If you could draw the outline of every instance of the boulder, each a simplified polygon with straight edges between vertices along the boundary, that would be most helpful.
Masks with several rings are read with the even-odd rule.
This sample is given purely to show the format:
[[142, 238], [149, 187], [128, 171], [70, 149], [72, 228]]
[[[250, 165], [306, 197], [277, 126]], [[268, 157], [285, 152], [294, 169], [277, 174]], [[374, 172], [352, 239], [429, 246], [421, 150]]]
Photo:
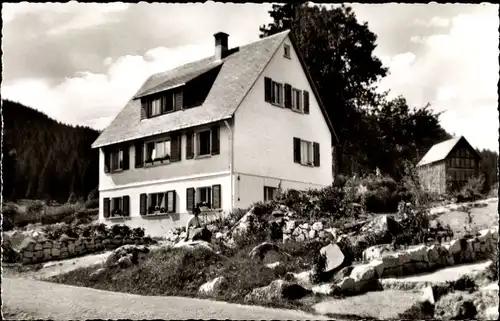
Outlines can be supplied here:
[[342, 294], [354, 294], [355, 292], [355, 282], [353, 278], [351, 277], [346, 277], [343, 279], [338, 283], [337, 282], [337, 286], [339, 290]]
[[252, 207], [233, 227], [231, 231], [231, 235], [238, 234], [246, 234], [248, 231], [250, 226], [250, 222], [259, 220], [258, 219], [257, 217], [254, 213], [254, 207]]
[[275, 280], [268, 285], [263, 287], [257, 288], [250, 293], [245, 296], [244, 301], [248, 303], [250, 302], [257, 303], [270, 303], [274, 302], [278, 300], [286, 299], [291, 300], [299, 299], [310, 293], [310, 291], [295, 283], [290, 282], [282, 280]]
[[106, 269], [104, 268], [99, 268], [99, 269], [90, 274], [89, 278], [91, 281], [95, 281], [98, 280], [101, 275], [103, 275], [106, 271]]
[[133, 265], [132, 259], [130, 254], [126, 256], [122, 256], [122, 257], [118, 259], [117, 264], [119, 267], [123, 268], [127, 268]]
[[323, 223], [321, 222], [316, 222], [312, 225], [312, 229], [316, 231], [320, 231], [323, 230]]
[[280, 262], [272, 262], [274, 263], [270, 263], [266, 264], [266, 267], [273, 269], [274, 269], [279, 266], [280, 266]]
[[210, 296], [214, 296], [220, 293], [222, 286], [226, 280], [223, 276], [215, 278], [212, 280], [207, 282], [200, 286], [198, 293], [201, 295]]
[[256, 259], [263, 260], [265, 256], [269, 251], [273, 251], [278, 252], [279, 250], [278, 246], [276, 244], [268, 242], [264, 242], [254, 247], [249, 254], [249, 255], [252, 259]]
[[314, 239], [316, 236], [316, 230], [312, 229], [308, 232], [308, 239]]
[[361, 231], [379, 236], [390, 235], [396, 235], [401, 233], [402, 229], [399, 223], [392, 217], [388, 215], [377, 215], [374, 219], [367, 224], [362, 227]]
[[330, 282], [331, 283], [325, 283], [317, 285], [312, 287], [312, 292], [316, 294], [331, 295], [335, 294], [339, 292], [338, 286], [334, 283]]
[[367, 281], [375, 279], [379, 276], [378, 275], [375, 269], [372, 265], [368, 264], [362, 264], [364, 265], [359, 265], [354, 267], [350, 275], [352, 279], [356, 282], [363, 281]]
[[196, 248], [203, 248], [211, 252], [215, 252], [210, 244], [210, 243], [203, 241], [197, 240], [199, 241], [189, 241], [185, 242], [183, 241], [179, 242], [172, 247], [175, 248], [183, 248], [187, 249], [192, 250]]
[[364, 250], [362, 255], [364, 261], [368, 261], [376, 259], [381, 259], [384, 253], [391, 251], [391, 245], [389, 244], [378, 244], [380, 245], [375, 245], [368, 248]]
[[330, 244], [320, 249], [320, 253], [326, 256], [326, 263], [325, 272], [329, 272], [339, 267], [344, 261], [345, 256], [340, 248], [337, 244]]
[[469, 293], [464, 292], [460, 291], [456, 291], [445, 295], [439, 299], [435, 306], [434, 317], [439, 319], [456, 320], [471, 319], [475, 319], [478, 311], [476, 307], [473, 302], [473, 296]]
[[[145, 259], [147, 253], [149, 253], [149, 249], [147, 247], [140, 245], [123, 245], [112, 252], [110, 256], [106, 259], [105, 266], [108, 267], [117, 265], [122, 264], [118, 261], [124, 257], [129, 257], [132, 264], [137, 264]], [[128, 261], [123, 263], [124, 265], [128, 264]]]
[[292, 233], [296, 227], [296, 221], [292, 220], [291, 220], [287, 222], [286, 221], [285, 229], [284, 233]]

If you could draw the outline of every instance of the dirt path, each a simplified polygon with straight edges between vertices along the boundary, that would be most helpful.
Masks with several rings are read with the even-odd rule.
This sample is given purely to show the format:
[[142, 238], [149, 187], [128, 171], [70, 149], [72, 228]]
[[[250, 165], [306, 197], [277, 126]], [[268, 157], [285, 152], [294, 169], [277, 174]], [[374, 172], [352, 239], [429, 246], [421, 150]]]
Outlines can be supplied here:
[[122, 293], [118, 293], [51, 283], [35, 280], [29, 280], [18, 278], [4, 277], [2, 284], [3, 309], [8, 312], [6, 317], [15, 317], [22, 314], [31, 318], [60, 320], [79, 319], [166, 319], [268, 319], [328, 319], [325, 317], [308, 314], [297, 311], [273, 309], [255, 306], [247, 306], [222, 302], [181, 297], [170, 297], [142, 296]]

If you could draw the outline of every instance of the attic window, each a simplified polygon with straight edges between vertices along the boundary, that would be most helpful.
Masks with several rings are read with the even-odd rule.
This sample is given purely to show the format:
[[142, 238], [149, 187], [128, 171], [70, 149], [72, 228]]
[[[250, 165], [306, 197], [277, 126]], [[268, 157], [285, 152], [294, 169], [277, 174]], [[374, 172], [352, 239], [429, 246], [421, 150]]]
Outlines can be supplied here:
[[284, 57], [291, 59], [289, 58], [291, 58], [290, 53], [290, 46], [288, 44], [284, 44]]

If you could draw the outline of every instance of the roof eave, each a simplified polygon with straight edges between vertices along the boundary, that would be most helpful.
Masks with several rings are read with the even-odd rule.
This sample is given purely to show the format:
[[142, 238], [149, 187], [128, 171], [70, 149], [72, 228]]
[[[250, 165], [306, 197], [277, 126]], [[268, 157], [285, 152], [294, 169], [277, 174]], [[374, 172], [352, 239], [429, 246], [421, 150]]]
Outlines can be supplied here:
[[188, 126], [181, 126], [162, 131], [157, 132], [144, 135], [140, 135], [125, 139], [102, 143], [96, 144], [95, 143], [91, 145], [91, 149], [101, 148], [107, 146], [124, 143], [127, 142], [145, 138], [148, 137], [165, 134], [179, 130], [184, 130], [189, 128], [208, 124], [224, 120], [231, 119], [233, 115], [226, 115], [222, 117], [216, 118], [187, 125]]

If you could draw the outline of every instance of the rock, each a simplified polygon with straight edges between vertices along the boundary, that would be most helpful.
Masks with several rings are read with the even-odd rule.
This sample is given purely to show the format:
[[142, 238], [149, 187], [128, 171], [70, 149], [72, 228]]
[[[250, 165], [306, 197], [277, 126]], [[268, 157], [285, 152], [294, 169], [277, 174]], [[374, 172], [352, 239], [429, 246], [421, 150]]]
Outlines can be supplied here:
[[299, 234], [301, 235], [298, 235], [296, 239], [298, 242], [302, 242], [306, 240], [306, 236], [305, 238], [304, 234]]
[[353, 278], [351, 277], [347, 277], [345, 278], [337, 284], [337, 286], [339, 290], [342, 294], [353, 294], [355, 291], [355, 282]]
[[437, 215], [442, 215], [442, 214], [450, 212], [450, 209], [443, 206], [439, 206], [441, 207], [435, 207], [430, 209], [429, 211], [430, 215], [434, 216]]
[[131, 257], [128, 255], [126, 256], [124, 256], [118, 259], [117, 264], [119, 267], [123, 268], [127, 268], [133, 265]]
[[301, 229], [300, 227], [296, 227], [293, 231], [292, 234], [293, 236], [297, 236], [301, 235]]
[[368, 264], [363, 264], [365, 265], [361, 265], [355, 266], [350, 275], [352, 279], [356, 282], [361, 281], [366, 281], [374, 279], [376, 279], [378, 275], [374, 267]]
[[328, 238], [328, 235], [331, 235], [331, 239], [333, 240], [337, 240], [337, 239], [339, 235], [339, 233], [337, 229], [333, 228], [327, 228], [329, 229], [324, 229], [325, 232]]
[[428, 262], [429, 260], [427, 255], [428, 251], [428, 248], [424, 245], [418, 245], [418, 246], [411, 248], [407, 249], [405, 252], [409, 254], [410, 258], [408, 259], [411, 261], [424, 262]]
[[308, 289], [312, 287], [311, 280], [311, 276], [313, 272], [312, 270], [309, 270], [298, 273], [293, 273], [293, 280], [303, 287]]
[[314, 239], [316, 236], [316, 230], [312, 229], [308, 232], [308, 239]]
[[349, 277], [351, 273], [354, 268], [353, 266], [346, 266], [341, 269], [334, 274], [333, 279], [334, 282], [337, 283], [341, 282], [344, 278]]
[[215, 239], [220, 240], [218, 239], [222, 239], [224, 238], [224, 234], [221, 232], [216, 232], [215, 237]]
[[316, 231], [324, 230], [323, 229], [323, 223], [321, 222], [316, 222], [312, 225], [312, 229]]
[[207, 296], [214, 296], [220, 293], [222, 285], [226, 280], [225, 278], [221, 276], [214, 279], [201, 285], [198, 292], [199, 294]]
[[322, 239], [326, 237], [326, 235], [325, 231], [321, 230], [323, 231], [319, 231], [318, 233], [318, 237]]
[[484, 311], [484, 318], [487, 320], [498, 320], [499, 318], [499, 308], [498, 303], [496, 306], [492, 306], [488, 308]]
[[276, 262], [272, 263], [266, 264], [266, 267], [273, 269], [279, 266], [280, 264], [280, 262]]
[[385, 253], [391, 250], [391, 245], [387, 244], [381, 244], [379, 245], [375, 245], [368, 248], [364, 250], [362, 255], [364, 261], [368, 261], [376, 259], [381, 259], [383, 255], [383, 253]]
[[61, 256], [60, 255], [60, 250], [61, 249], [53, 248], [51, 252], [51, 255], [55, 257]]
[[34, 249], [35, 251], [39, 251], [43, 249], [43, 245], [41, 243], [37, 243], [34, 245]]
[[382, 277], [384, 273], [384, 264], [382, 260], [374, 260], [370, 262], [367, 264], [374, 268], [375, 271], [378, 278], [382, 278]]
[[309, 228], [309, 224], [308, 223], [304, 223], [300, 225], [300, 229], [301, 228], [305, 230], [308, 230]]
[[[110, 256], [106, 259], [105, 263], [105, 267], [110, 267], [116, 265], [120, 265], [119, 260], [124, 257], [129, 257], [131, 264], [137, 264], [141, 261], [145, 259], [146, 254], [149, 253], [149, 249], [145, 246], [131, 245], [123, 245], [112, 252]], [[127, 265], [129, 262], [124, 262], [123, 264]]]
[[344, 262], [344, 255], [342, 251], [338, 245], [336, 244], [329, 244], [321, 249], [320, 252], [321, 254], [325, 255], [327, 260], [326, 265], [325, 272], [329, 272], [338, 267]]
[[96, 281], [102, 275], [106, 272], [106, 269], [104, 268], [99, 268], [99, 269], [95, 271], [89, 275], [89, 279], [92, 281]]
[[174, 245], [173, 248], [183, 248], [193, 250], [191, 249], [199, 248], [203, 248], [211, 252], [213, 252], [215, 253], [213, 249], [210, 244], [210, 243], [203, 241], [197, 240], [199, 241], [190, 241], [184, 242], [182, 241]]
[[423, 303], [427, 302], [433, 305], [435, 304], [434, 294], [433, 293], [432, 286], [427, 286], [421, 290], [422, 294], [422, 295], [419, 300], [419, 302]]
[[248, 303], [248, 302], [259, 303], [271, 303], [277, 300], [287, 299], [290, 300], [300, 299], [311, 292], [296, 283], [289, 282], [282, 280], [275, 280], [266, 286], [254, 289], [252, 292], [245, 296], [244, 301]]
[[287, 222], [285, 226], [285, 233], [292, 233], [296, 227], [296, 221], [292, 220], [291, 220]]
[[284, 217], [285, 215], [285, 213], [279, 210], [276, 210], [272, 212], [272, 216], [275, 217]]
[[276, 244], [267, 242], [264, 242], [254, 247], [249, 254], [249, 256], [253, 259], [258, 259], [263, 260], [267, 252], [272, 251], [278, 252], [279, 250], [278, 246]]
[[400, 224], [391, 217], [387, 215], [378, 215], [369, 223], [362, 227], [361, 231], [376, 235], [385, 235], [389, 234], [395, 235], [400, 234], [402, 230]]
[[241, 234], [246, 234], [248, 231], [250, 226], [250, 222], [253, 221], [257, 221], [258, 219], [256, 215], [254, 213], [254, 207], [252, 207], [234, 226], [231, 232], [231, 235], [234, 235], [234, 233]]
[[290, 241], [291, 239], [291, 235], [289, 234], [283, 234], [283, 241], [284, 243]]
[[334, 283], [322, 283], [324, 284], [317, 285], [312, 288], [312, 292], [316, 294], [331, 295], [335, 294], [335, 293], [339, 292], [338, 286]]

